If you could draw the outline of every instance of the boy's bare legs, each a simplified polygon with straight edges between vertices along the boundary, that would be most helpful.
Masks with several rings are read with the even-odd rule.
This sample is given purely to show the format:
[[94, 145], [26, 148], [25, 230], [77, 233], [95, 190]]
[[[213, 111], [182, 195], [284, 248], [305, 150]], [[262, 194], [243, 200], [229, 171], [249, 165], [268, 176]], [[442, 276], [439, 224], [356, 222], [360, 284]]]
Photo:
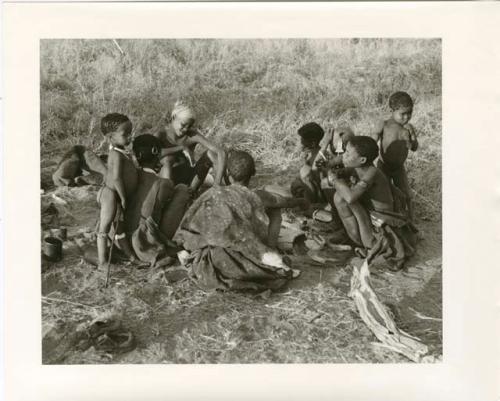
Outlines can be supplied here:
[[[99, 203], [101, 204], [100, 219], [97, 237], [97, 249], [98, 253], [99, 267], [103, 267], [107, 264], [108, 252], [108, 238], [112, 228], [112, 224], [115, 219], [118, 208], [122, 208], [118, 204], [118, 197], [116, 193], [105, 186], [100, 193]], [[124, 226], [123, 222], [119, 222], [116, 228], [116, 233], [113, 229], [112, 235], [115, 236], [115, 244], [127, 257], [131, 261], [135, 261], [136, 257], [129, 240], [124, 233]]]
[[362, 244], [365, 248], [369, 249], [373, 246], [374, 239], [371, 221], [369, 214], [365, 208], [359, 202], [355, 202], [347, 206], [351, 209], [351, 210], [356, 219], [359, 229]]
[[410, 221], [413, 221], [413, 208], [411, 198], [411, 193], [409, 185], [406, 171], [404, 166], [403, 166], [395, 172], [394, 172], [392, 176], [394, 185], [402, 191], [406, 198], [406, 203], [408, 211], [408, 217]]
[[168, 239], [172, 239], [184, 215], [190, 196], [188, 187], [183, 184], [177, 184], [173, 190], [173, 194], [167, 206], [163, 210], [163, 214], [160, 221], [160, 230]]
[[118, 248], [125, 254], [129, 261], [136, 262], [137, 258], [134, 252], [131, 244], [129, 238], [125, 235], [123, 223], [121, 221], [118, 225], [117, 233], [116, 231], [115, 235], [117, 236], [115, 242]]
[[107, 247], [108, 235], [117, 210], [117, 194], [113, 191], [106, 187], [103, 187], [99, 197], [99, 202], [101, 206], [99, 224], [97, 236], [97, 246], [99, 267], [104, 267], [107, 262]]
[[340, 218], [350, 239], [358, 245], [362, 245], [362, 242], [359, 229], [359, 226], [356, 218], [348, 204], [338, 193], [335, 193], [334, 198], [334, 203], [337, 210]]

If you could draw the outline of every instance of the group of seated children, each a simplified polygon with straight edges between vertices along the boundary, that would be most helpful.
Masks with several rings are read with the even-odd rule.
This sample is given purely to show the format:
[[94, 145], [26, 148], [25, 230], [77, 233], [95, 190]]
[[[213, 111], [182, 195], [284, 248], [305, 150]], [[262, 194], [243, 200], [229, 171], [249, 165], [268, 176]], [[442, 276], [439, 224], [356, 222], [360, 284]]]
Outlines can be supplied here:
[[[105, 116], [101, 122], [101, 131], [110, 143], [103, 186], [98, 194], [98, 202], [100, 206], [100, 216], [97, 235], [97, 245], [99, 266], [107, 264], [109, 254], [108, 239], [111, 233], [118, 247], [128, 256], [130, 261], [136, 261], [135, 254], [145, 253], [131, 246], [131, 237], [141, 218], [151, 217], [157, 229], [154, 235], [171, 239], [183, 215], [188, 199], [185, 194], [194, 195], [206, 177], [210, 168], [214, 167], [215, 175], [214, 184], [221, 184], [225, 170], [226, 154], [222, 149], [208, 140], [197, 130], [193, 128], [195, 118], [190, 108], [178, 101], [175, 106], [165, 129], [151, 135], [141, 135], [135, 138], [133, 147], [139, 170], [135, 165], [126, 148], [131, 142], [132, 123], [124, 114], [112, 113]], [[199, 160], [195, 160], [194, 150], [197, 145], [202, 146], [205, 150]], [[152, 185], [155, 181], [162, 185]]]
[[[323, 130], [317, 123], [309, 123], [301, 127], [298, 131], [303, 147], [306, 161], [300, 170], [300, 175], [291, 185], [291, 193], [297, 197], [308, 197], [312, 202], [325, 200], [334, 205], [332, 216], [340, 220], [351, 241], [357, 246], [369, 249], [374, 246], [373, 216], [389, 216], [393, 218], [402, 218], [411, 223], [413, 217], [410, 190], [404, 164], [407, 158], [409, 150], [417, 151], [418, 143], [414, 129], [409, 122], [413, 109], [413, 101], [406, 92], [396, 92], [390, 96], [389, 105], [391, 112], [390, 118], [377, 125], [376, 132], [369, 136], [355, 136], [350, 129], [343, 128], [336, 131], [330, 130], [326, 136]], [[373, 164], [378, 157], [377, 167]]]
[[[242, 151], [234, 151], [228, 159], [224, 150], [210, 141], [194, 127], [195, 117], [193, 111], [183, 103], [177, 102], [164, 129], [152, 135], [141, 135], [135, 138], [133, 147], [138, 169], [126, 148], [131, 143], [132, 123], [126, 115], [115, 113], [106, 115], [101, 122], [101, 129], [110, 144], [106, 167], [97, 163], [104, 176], [103, 186], [99, 192], [100, 216], [97, 233], [98, 265], [105, 265], [108, 259], [110, 234], [132, 262], [137, 259], [129, 238], [141, 218], [156, 215], [154, 220], [160, 234], [170, 240], [175, 232], [185, 211], [190, 196], [194, 196], [211, 168], [214, 168], [214, 185], [247, 184], [255, 169], [252, 155]], [[298, 130], [305, 158], [298, 177], [291, 184], [291, 197], [278, 196], [262, 190], [256, 192], [264, 204], [269, 220], [268, 246], [276, 247], [281, 223], [280, 209], [299, 206], [305, 209], [327, 203], [327, 210], [335, 222], [342, 225], [354, 245], [367, 249], [374, 247], [373, 218], [372, 212], [412, 218], [410, 191], [404, 165], [409, 150], [415, 151], [418, 146], [415, 130], [409, 123], [413, 108], [413, 101], [406, 92], [396, 92], [389, 99], [391, 117], [377, 126], [377, 131], [371, 136], [357, 136], [348, 128], [331, 129], [326, 135], [320, 126], [313, 122], [304, 125]], [[195, 161], [195, 148], [199, 145], [206, 151]], [[173, 201], [173, 206], [169, 209], [167, 205]], [[154, 186], [154, 195], [149, 194]], [[378, 157], [377, 167], [373, 164]]]

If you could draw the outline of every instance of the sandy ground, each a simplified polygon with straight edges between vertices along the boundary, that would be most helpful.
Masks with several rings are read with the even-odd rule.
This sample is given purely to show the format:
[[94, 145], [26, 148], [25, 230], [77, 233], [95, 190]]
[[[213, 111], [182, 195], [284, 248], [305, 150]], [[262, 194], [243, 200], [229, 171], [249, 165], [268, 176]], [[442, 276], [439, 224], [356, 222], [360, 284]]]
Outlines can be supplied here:
[[[301, 276], [279, 292], [258, 294], [240, 293], [203, 292], [178, 269], [162, 270], [140, 269], [123, 265], [113, 265], [111, 286], [104, 289], [105, 273], [84, 262], [74, 239], [92, 244], [98, 208], [95, 199], [98, 186], [50, 189], [49, 177], [50, 165], [42, 169], [42, 188], [47, 188], [42, 195], [42, 232], [46, 235], [49, 229], [64, 226], [68, 227], [68, 239], [64, 245], [64, 259], [56, 263], [42, 262], [43, 364], [124, 363], [275, 363], [306, 362], [323, 363], [350, 362], [409, 362], [406, 358], [376, 344], [377, 340], [361, 320], [352, 301], [348, 296], [352, 268], [347, 264], [353, 254], [345, 252], [322, 251], [321, 255], [337, 259], [320, 264], [304, 256], [291, 256], [294, 267], [302, 271]], [[424, 238], [418, 245], [417, 253], [409, 260], [405, 269], [396, 273], [378, 270], [372, 272], [372, 285], [382, 301], [390, 308], [400, 328], [422, 340], [429, 348], [430, 354], [438, 358], [442, 355], [441, 221], [421, 221], [419, 226]], [[77, 346], [80, 334], [93, 319], [104, 319], [111, 316], [121, 321], [124, 327], [134, 334], [138, 344], [134, 350], [123, 354], [108, 354]], [[55, 215], [46, 212], [51, 203], [57, 211]], [[267, 182], [266, 177], [259, 177], [257, 184]]]

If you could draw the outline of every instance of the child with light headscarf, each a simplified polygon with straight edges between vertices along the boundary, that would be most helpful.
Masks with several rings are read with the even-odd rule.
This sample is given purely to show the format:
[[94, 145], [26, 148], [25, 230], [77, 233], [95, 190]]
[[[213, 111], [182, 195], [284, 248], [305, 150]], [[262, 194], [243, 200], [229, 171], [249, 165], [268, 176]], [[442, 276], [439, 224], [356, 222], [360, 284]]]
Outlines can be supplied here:
[[[160, 172], [160, 177], [171, 179], [175, 184], [182, 183], [190, 186], [195, 193], [204, 181], [211, 167], [215, 170], [214, 185], [220, 185], [224, 176], [226, 157], [224, 150], [205, 137], [199, 130], [194, 127], [195, 121], [195, 114], [191, 108], [181, 101], [177, 101], [172, 111], [170, 120], [164, 130], [159, 131], [156, 135], [162, 143], [163, 148], [161, 154], [162, 168]], [[205, 149], [199, 160], [195, 160], [195, 149], [198, 144]]]

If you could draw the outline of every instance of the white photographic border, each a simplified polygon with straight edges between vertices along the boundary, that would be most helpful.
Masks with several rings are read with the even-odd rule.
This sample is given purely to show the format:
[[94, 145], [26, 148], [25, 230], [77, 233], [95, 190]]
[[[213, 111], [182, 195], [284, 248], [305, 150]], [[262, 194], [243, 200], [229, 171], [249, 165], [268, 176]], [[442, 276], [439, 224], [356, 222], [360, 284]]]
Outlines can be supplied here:
[[[4, 313], [5, 392], [7, 401], [160, 400], [368, 400], [489, 401], [497, 398], [498, 327], [497, 322], [499, 234], [498, 216], [500, 172], [498, 164], [500, 97], [500, 3], [431, 2], [295, 3], [3, 3], [4, 123], [3, 127]], [[41, 362], [40, 199], [39, 39], [65, 38], [347, 38], [351, 37], [442, 38], [443, 57], [443, 303], [444, 355], [442, 364], [372, 364], [132, 365], [44, 366]]]

